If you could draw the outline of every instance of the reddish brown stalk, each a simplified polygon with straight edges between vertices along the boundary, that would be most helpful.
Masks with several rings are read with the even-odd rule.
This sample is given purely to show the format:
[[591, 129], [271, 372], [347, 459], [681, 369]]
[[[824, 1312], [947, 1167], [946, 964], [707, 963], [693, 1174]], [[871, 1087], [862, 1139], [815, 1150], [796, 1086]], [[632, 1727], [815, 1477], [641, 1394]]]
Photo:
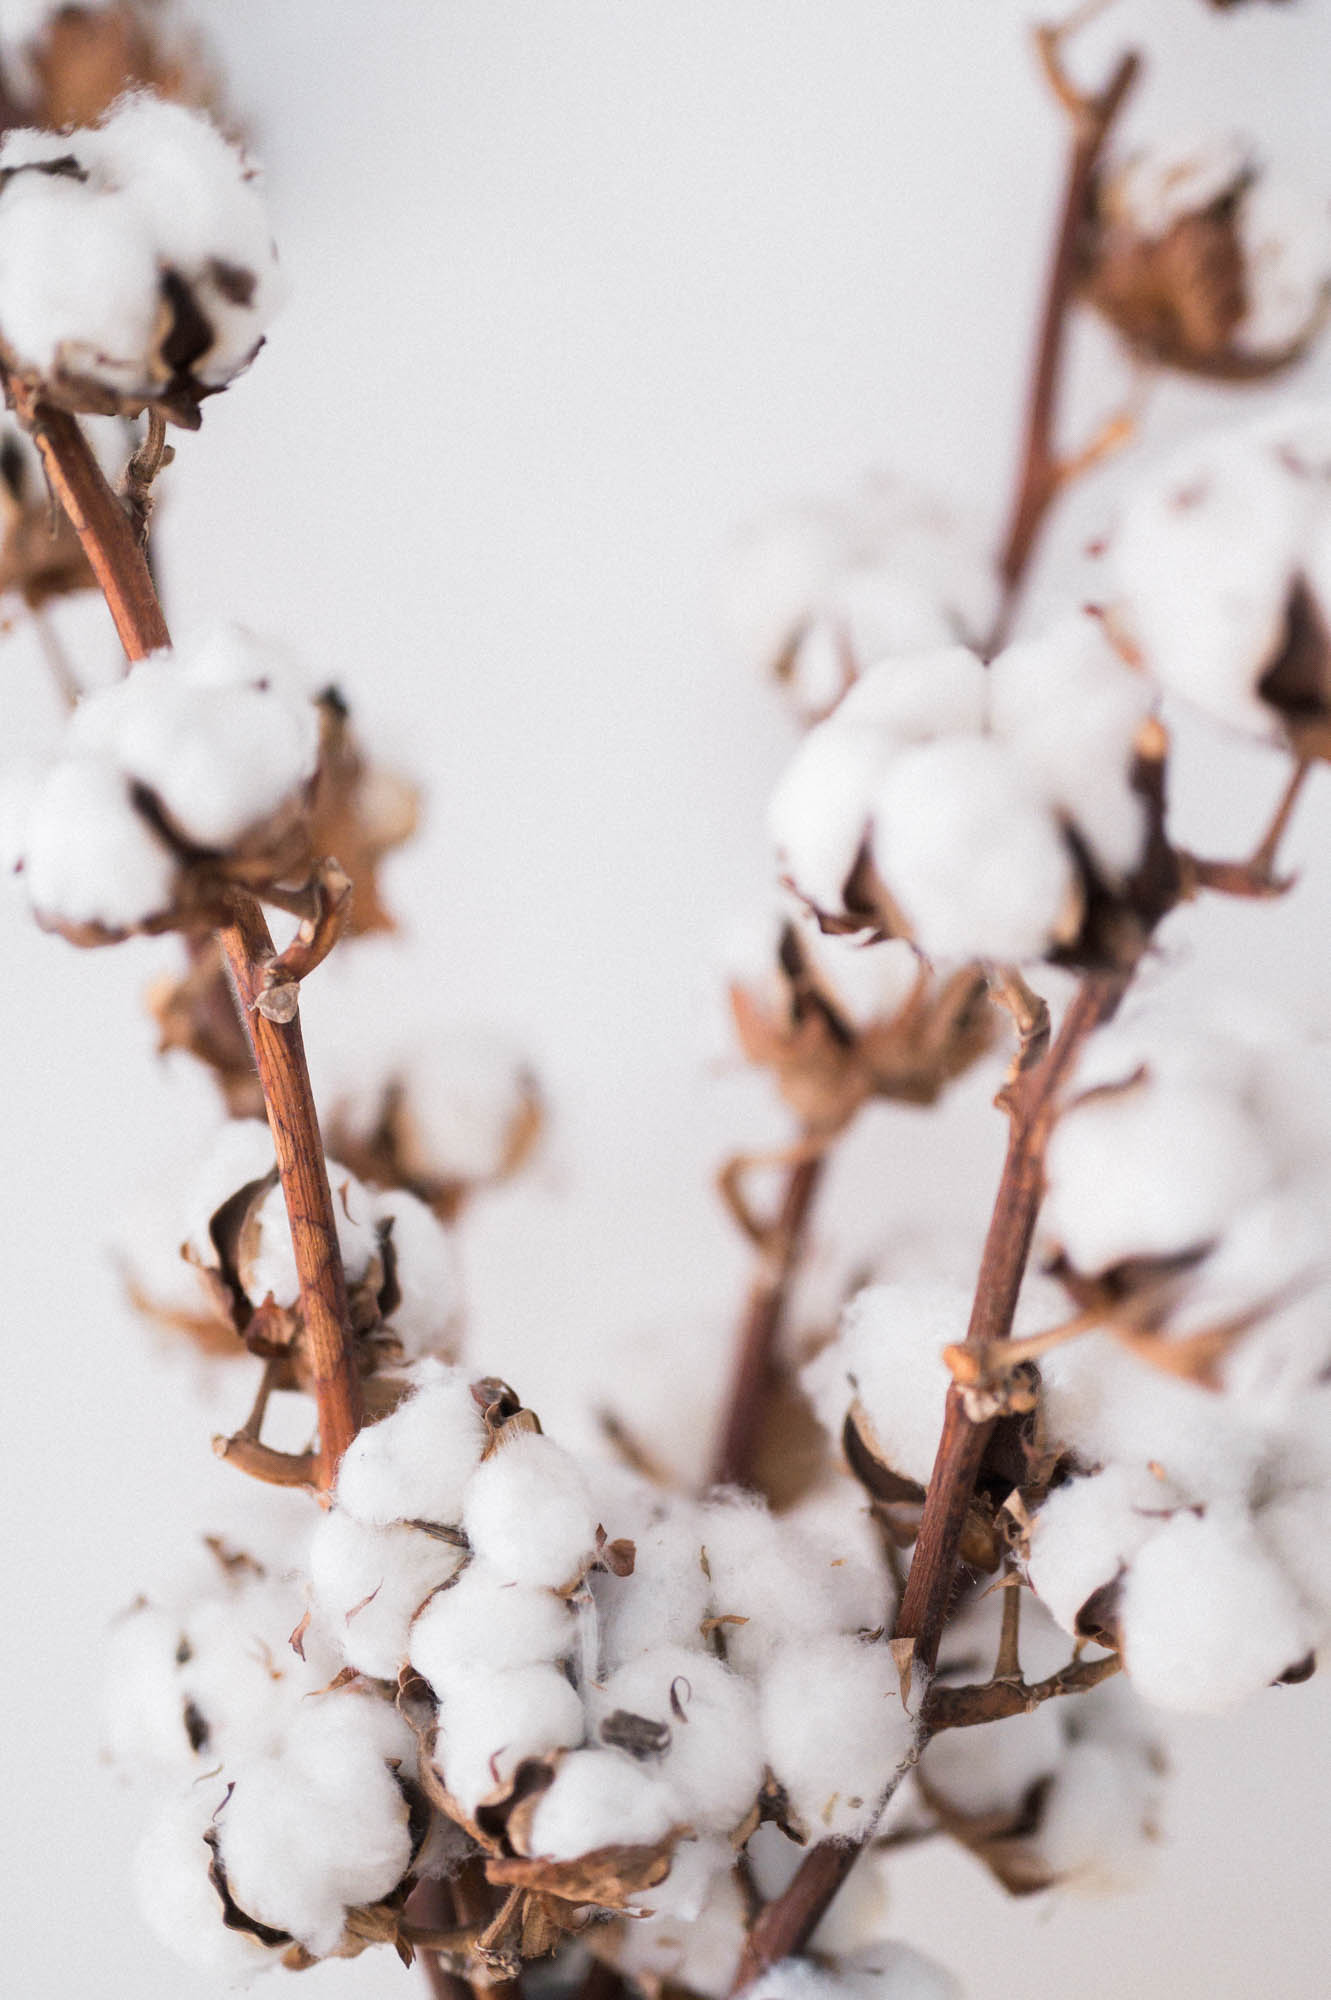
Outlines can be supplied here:
[[[966, 1343], [980, 1352], [1010, 1335], [1042, 1193], [1044, 1157], [1059, 1090], [1089, 1033], [1112, 1015], [1131, 975], [1119, 972], [1089, 975], [1080, 986], [1049, 1054], [1006, 1093], [1011, 1119], [1007, 1154], [984, 1249]], [[894, 1636], [915, 1640], [915, 1659], [928, 1672], [934, 1667], [955, 1575], [962, 1532], [993, 1420], [975, 1425], [966, 1414], [964, 1392], [954, 1384], [948, 1393], [942, 1434]]]
[[[1012, 1678], [996, 1678], [985, 1684], [954, 1687], [933, 1686], [925, 1700], [924, 1723], [931, 1736], [949, 1728], [975, 1726], [1033, 1711], [1047, 1700], [1088, 1691], [1121, 1671], [1120, 1655], [1111, 1653], [1094, 1660], [1077, 1660], [1043, 1680], [1029, 1685]], [[1013, 1590], [1012, 1601], [1021, 1601]]]
[[770, 1239], [770, 1265], [753, 1283], [741, 1328], [723, 1428], [710, 1474], [715, 1484], [748, 1484], [753, 1477], [773, 1375], [773, 1358], [791, 1283], [801, 1257], [813, 1201], [820, 1181], [825, 1156], [822, 1152], [797, 1160], [788, 1171], [780, 1209]]
[[[1004, 591], [989, 650], [997, 651], [1005, 641], [1045, 517], [1063, 482], [1064, 470], [1056, 450], [1054, 433], [1069, 319], [1075, 297], [1080, 237], [1085, 223], [1094, 176], [1112, 128], [1142, 67], [1137, 52], [1124, 54], [1103, 91], [1090, 97], [1058, 90], [1073, 119], [1074, 134], [1058, 231], [1047, 284], [1025, 427], [1020, 476], [999, 566]], [[1038, 40], [1046, 68], [1058, 76], [1056, 44], [1046, 29]]]
[[[236, 897], [234, 920], [219, 932], [254, 1053], [266, 1105], [291, 1228], [319, 1427], [318, 1485], [327, 1488], [361, 1421], [360, 1385], [351, 1350], [346, 1295], [332, 1199], [298, 1019], [279, 1024], [258, 1012], [254, 1004], [275, 949], [259, 906], [247, 897]], [[104, 594], [127, 657], [134, 661], [171, 644], [167, 625], [132, 523], [106, 482], [74, 417], [39, 403], [22, 414], [40, 451], [51, 487], [73, 525]]]

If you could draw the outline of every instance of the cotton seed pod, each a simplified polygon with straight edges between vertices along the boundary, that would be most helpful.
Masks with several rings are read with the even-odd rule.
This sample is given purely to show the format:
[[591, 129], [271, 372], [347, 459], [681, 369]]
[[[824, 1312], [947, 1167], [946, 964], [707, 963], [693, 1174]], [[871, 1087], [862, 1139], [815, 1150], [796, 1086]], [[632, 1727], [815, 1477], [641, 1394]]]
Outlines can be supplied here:
[[1316, 405], [1292, 408], [1197, 440], [1163, 462], [1131, 495], [1110, 546], [1115, 624], [1166, 692], [1176, 694], [1227, 727], [1315, 758], [1331, 755], [1331, 411]]
[[8, 7], [0, 38], [5, 84], [18, 105], [22, 122], [58, 131], [94, 124], [128, 91], [146, 89], [160, 97], [195, 106], [216, 106], [217, 84], [197, 33], [176, 0], [84, 0], [84, 4]]
[[186, 428], [197, 428], [201, 400], [222, 389], [254, 359], [281, 296], [275, 254], [252, 168], [204, 116], [144, 94], [122, 100], [99, 125], [57, 135], [13, 130], [0, 145], [0, 354], [17, 399], [32, 408], [41, 400], [84, 414], [134, 415], [148, 408]]

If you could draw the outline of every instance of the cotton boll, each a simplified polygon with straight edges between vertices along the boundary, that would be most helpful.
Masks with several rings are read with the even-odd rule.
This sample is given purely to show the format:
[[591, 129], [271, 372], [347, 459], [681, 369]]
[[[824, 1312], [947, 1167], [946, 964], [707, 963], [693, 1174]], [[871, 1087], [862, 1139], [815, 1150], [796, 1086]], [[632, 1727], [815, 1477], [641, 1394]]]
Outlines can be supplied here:
[[1131, 1258], [1171, 1258], [1208, 1248], [1261, 1190], [1271, 1171], [1263, 1134], [1231, 1090], [1158, 1081], [1148, 1075], [1129, 1086], [1073, 1103], [1059, 1119], [1049, 1141], [1043, 1225], [1078, 1271], [1095, 1275]]
[[552, 1591], [512, 1582], [481, 1561], [472, 1561], [451, 1584], [430, 1598], [411, 1627], [411, 1665], [441, 1694], [456, 1677], [489, 1668], [495, 1671], [562, 1660], [571, 1650], [576, 1637], [575, 1620], [568, 1602]]
[[880, 1798], [916, 1743], [918, 1721], [903, 1710], [896, 1664], [885, 1644], [832, 1635], [778, 1645], [763, 1671], [760, 1686], [760, 1711], [768, 1764], [813, 1837], [857, 1838], [871, 1826]]
[[1331, 221], [1325, 201], [1262, 173], [1246, 191], [1238, 211], [1237, 224], [1244, 260], [1245, 314], [1235, 333], [1236, 346], [1250, 354], [1279, 353], [1303, 340], [1315, 326], [1331, 280]]
[[1322, 1484], [1293, 1486], [1269, 1499], [1255, 1514], [1254, 1523], [1259, 1538], [1295, 1589], [1312, 1620], [1312, 1644], [1321, 1647], [1331, 1635], [1331, 1473]]
[[315, 1609], [331, 1640], [340, 1647], [347, 1664], [372, 1677], [394, 1679], [408, 1659], [410, 1623], [429, 1595], [454, 1575], [464, 1557], [462, 1550], [406, 1524], [386, 1528], [365, 1525], [340, 1508], [321, 1517], [310, 1544], [310, 1574]]
[[744, 1673], [755, 1673], [774, 1648], [793, 1632], [814, 1634], [835, 1626], [842, 1605], [835, 1576], [825, 1550], [772, 1514], [754, 1496], [733, 1493], [706, 1507], [702, 1529], [711, 1584], [711, 1615], [720, 1621], [728, 1659]]
[[618, 1959], [622, 1971], [645, 1984], [667, 1979], [686, 1991], [705, 1996], [705, 2000], [723, 2000], [731, 1988], [745, 1941], [748, 1914], [742, 1893], [732, 1873], [716, 1877], [708, 1897], [696, 1917], [688, 1921], [667, 1913], [626, 1925]]
[[608, 1677], [589, 1705], [593, 1734], [602, 1734], [617, 1712], [648, 1720], [664, 1734], [664, 1747], [642, 1760], [664, 1779], [678, 1799], [684, 1820], [699, 1832], [727, 1833], [744, 1819], [763, 1783], [764, 1756], [753, 1687], [716, 1659], [694, 1648], [668, 1647], [642, 1655]]
[[305, 1611], [301, 1592], [285, 1579], [258, 1575], [196, 1601], [181, 1614], [181, 1642], [177, 1654], [180, 1695], [199, 1756], [212, 1763], [245, 1751], [279, 1748], [306, 1698], [333, 1677], [341, 1661], [314, 1633], [307, 1634], [303, 1660], [290, 1641]]
[[1139, 861], [1146, 831], [1144, 806], [1130, 784], [1135, 739], [1152, 710], [1155, 692], [1146, 677], [1128, 667], [1108, 642], [1102, 621], [1086, 614], [1062, 621], [1041, 638], [1007, 647], [990, 668], [990, 726], [1014, 751], [1043, 793], [1082, 834], [1096, 859], [1111, 878], [1127, 875]]
[[33, 798], [24, 834], [22, 868], [28, 897], [39, 921], [50, 926], [95, 926], [110, 933], [126, 933], [166, 916], [175, 899], [177, 860], [132, 804], [125, 776], [103, 758], [67, 757], [51, 769]]
[[323, 1756], [308, 1738], [290, 1754], [258, 1759], [240, 1768], [226, 1806], [218, 1815], [219, 1852], [233, 1897], [242, 1910], [260, 1923], [289, 1932], [317, 1958], [333, 1952], [342, 1937], [347, 1907], [374, 1903], [393, 1891], [411, 1864], [412, 1842], [406, 1797], [372, 1741], [361, 1746], [359, 1755], [343, 1740], [323, 1744]]
[[408, 1362], [450, 1348], [457, 1335], [461, 1307], [460, 1284], [451, 1236], [424, 1202], [403, 1190], [395, 1190], [374, 1200], [375, 1220], [381, 1225], [391, 1221], [395, 1280], [401, 1296], [391, 1315], [391, 1330]]
[[609, 1845], [652, 1846], [661, 1841], [682, 1816], [672, 1790], [659, 1773], [616, 1750], [599, 1748], [574, 1749], [560, 1764], [552, 1784], [542, 1796], [532, 1818], [529, 1845], [532, 1854], [568, 1861]]
[[440, 1736], [435, 1755], [442, 1764], [445, 1785], [469, 1815], [490, 1795], [510, 1782], [523, 1760], [546, 1757], [582, 1742], [586, 1728], [582, 1702], [564, 1674], [555, 1666], [541, 1664], [496, 1671], [484, 1667], [453, 1679], [440, 1690]]
[[1158, 1466], [1160, 1478], [1190, 1500], [1244, 1491], [1262, 1456], [1265, 1439], [1228, 1397], [1186, 1380], [1176, 1378], [1125, 1351], [1107, 1333], [1090, 1331], [1048, 1354], [1041, 1361], [1042, 1401], [1049, 1440], [1088, 1466], [1116, 1461], [1146, 1471]]
[[474, 1553], [512, 1581], [557, 1588], [574, 1582], [592, 1555], [597, 1524], [585, 1479], [574, 1458], [550, 1439], [525, 1432], [501, 1446], [477, 1470], [467, 1487], [462, 1521]]
[[882, 1550], [882, 1542], [862, 1487], [852, 1478], [834, 1476], [783, 1514], [781, 1520], [815, 1555], [816, 1595], [827, 1606], [828, 1622], [834, 1629], [850, 1632], [880, 1628], [888, 1619], [894, 1600], [893, 1585]]
[[815, 907], [832, 915], [842, 910], [845, 886], [854, 868], [865, 839], [873, 798], [890, 751], [890, 739], [876, 726], [850, 724], [835, 713], [806, 736], [772, 796], [768, 811], [768, 829], [783, 876]]
[[647, 1650], [669, 1645], [697, 1645], [712, 1589], [703, 1563], [704, 1517], [691, 1503], [672, 1501], [642, 1525], [616, 1512], [613, 1517], [617, 1530], [630, 1529], [635, 1546], [635, 1566], [630, 1576], [598, 1575], [594, 1584], [601, 1621], [602, 1657], [609, 1671]]
[[1085, 1895], [1117, 1895], [1140, 1886], [1147, 1871], [1158, 1780], [1147, 1761], [1100, 1742], [1075, 1741], [1067, 1747], [1043, 1804], [1037, 1840], [1039, 1852], [1062, 1886]]
[[1120, 611], [1151, 672], [1167, 688], [1229, 726], [1274, 742], [1284, 739], [1279, 716], [1260, 699], [1257, 687], [1284, 634], [1288, 596], [1318, 491], [1292, 467], [1301, 454], [1324, 455], [1326, 420], [1321, 412], [1301, 412], [1192, 443], [1143, 481], [1126, 507], [1110, 551]]
[[234, 626], [217, 631], [193, 645], [138, 662], [124, 680], [83, 698], [70, 721], [69, 740], [73, 745], [111, 758], [152, 793], [180, 837], [197, 846], [221, 851], [240, 843], [247, 832], [293, 802], [314, 777], [319, 751], [318, 710], [295, 681], [286, 654]]
[[927, 1486], [936, 1456], [950, 1374], [941, 1356], [944, 1346], [964, 1339], [971, 1303], [969, 1292], [960, 1286], [922, 1281], [866, 1286], [845, 1307], [836, 1339], [802, 1370], [800, 1380], [829, 1436], [839, 1445], [850, 1406], [858, 1401], [883, 1461], [903, 1477]]
[[1202, 1516], [1180, 1512], [1139, 1552], [1124, 1581], [1119, 1614], [1124, 1663], [1139, 1696], [1157, 1706], [1186, 1711], [1221, 1713], [1273, 1681], [1307, 1654], [1314, 1633], [1295, 1591], [1257, 1537], [1244, 1513], [1214, 1506]]
[[335, 1489], [339, 1505], [361, 1522], [385, 1526], [394, 1521], [414, 1521], [440, 1525], [456, 1523], [461, 1517], [464, 1491], [484, 1448], [487, 1432], [466, 1371], [425, 1362], [417, 1370], [417, 1385], [389, 1416], [361, 1430], [343, 1456]]
[[[92, 374], [116, 390], [130, 395], [142, 384], [160, 307], [159, 276], [152, 232], [130, 199], [96, 194], [74, 178], [33, 171], [15, 174], [0, 197], [0, 331], [20, 366], [49, 377], [64, 369]], [[0, 170], [8, 163], [0, 150]]]
[[405, 1171], [425, 1177], [464, 1181], [486, 1181], [497, 1177], [509, 1169], [516, 1130], [532, 1115], [536, 1089], [530, 1070], [508, 1041], [489, 1032], [457, 1032], [436, 1035], [417, 1053], [404, 1073], [399, 1147]]
[[116, 1624], [109, 1638], [104, 1670], [102, 1739], [107, 1755], [127, 1777], [151, 1769], [154, 1774], [185, 1774], [196, 1768], [179, 1679], [178, 1653], [183, 1637], [180, 1618], [145, 1602], [132, 1608]]
[[1110, 1464], [1094, 1476], [1071, 1480], [1053, 1490], [1040, 1507], [1031, 1530], [1028, 1572], [1032, 1586], [1060, 1627], [1075, 1635], [1077, 1614], [1095, 1592], [1113, 1581], [1182, 1501], [1175, 1488], [1139, 1465]]
[[1127, 159], [1112, 176], [1112, 196], [1115, 207], [1146, 239], [1160, 239], [1182, 218], [1201, 213], [1242, 183], [1252, 167], [1247, 145], [1233, 134], [1179, 135], [1156, 141]]
[[[300, 1282], [283, 1188], [279, 1182], [267, 1193], [248, 1221], [237, 1260], [240, 1279], [251, 1302], [260, 1303], [271, 1295], [279, 1305], [294, 1306], [300, 1297]], [[339, 1247], [346, 1277], [352, 1285], [364, 1277], [379, 1247], [373, 1198], [367, 1189], [336, 1162], [329, 1161], [328, 1168]]]
[[920, 951], [932, 959], [946, 961], [979, 957], [1018, 964], [1035, 958], [1076, 929], [1079, 886], [1072, 857], [1060, 827], [1011, 753], [991, 738], [963, 737], [920, 746], [893, 760], [874, 799], [872, 848], [875, 866]]
[[210, 1851], [203, 1840], [226, 1793], [220, 1780], [211, 1787], [194, 1787], [159, 1810], [134, 1849], [132, 1869], [135, 1900], [154, 1935], [170, 1950], [202, 1972], [216, 1977], [228, 1987], [247, 1984], [258, 1973], [276, 1964], [282, 1947], [265, 1946], [248, 1934], [225, 1927], [222, 1900], [209, 1878]]

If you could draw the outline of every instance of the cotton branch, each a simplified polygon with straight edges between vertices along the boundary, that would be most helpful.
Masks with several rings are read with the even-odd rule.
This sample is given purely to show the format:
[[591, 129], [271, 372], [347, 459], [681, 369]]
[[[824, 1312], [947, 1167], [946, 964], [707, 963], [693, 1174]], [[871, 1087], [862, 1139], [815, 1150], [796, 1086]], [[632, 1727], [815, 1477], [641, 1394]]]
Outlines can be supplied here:
[[[361, 1421], [360, 1385], [350, 1345], [346, 1291], [330, 1188], [298, 1019], [273, 1020], [258, 1007], [276, 954], [266, 921], [252, 898], [236, 895], [232, 921], [218, 931], [254, 1053], [285, 1196], [297, 1266], [319, 1428], [318, 1485], [327, 1488]], [[127, 657], [135, 661], [171, 645], [167, 626], [133, 523], [107, 484], [73, 416], [17, 397], [19, 415], [34, 438], [54, 493], [71, 521], [102, 590]]]
[[718, 1484], [749, 1483], [759, 1451], [773, 1365], [773, 1352], [790, 1288], [804, 1244], [810, 1212], [822, 1174], [825, 1150], [804, 1154], [789, 1167], [777, 1220], [767, 1239], [768, 1267], [755, 1278], [744, 1315], [722, 1433], [712, 1467], [712, 1481]]
[[[1093, 180], [1111, 131], [1143, 66], [1136, 51], [1124, 54], [1101, 93], [1086, 97], [1071, 86], [1060, 64], [1059, 31], [1047, 28], [1037, 31], [1037, 46], [1049, 81], [1072, 118], [1073, 138], [1062, 210], [1047, 284], [1024, 436], [1020, 478], [999, 563], [1004, 595], [989, 650], [998, 651], [1010, 630], [1020, 591], [1049, 507], [1070, 474], [1056, 451], [1054, 431], [1069, 319], [1075, 297], [1079, 240], [1085, 221]], [[1094, 456], [1103, 455], [1121, 436], [1123, 425], [1114, 423], [1103, 433]]]
[[1092, 1661], [1077, 1660], [1038, 1683], [1026, 1684], [1019, 1679], [996, 1678], [987, 1683], [958, 1687], [933, 1686], [926, 1699], [924, 1713], [926, 1726], [931, 1736], [949, 1728], [974, 1726], [1031, 1712], [1048, 1700], [1091, 1690], [1121, 1670], [1121, 1658], [1112, 1652]]

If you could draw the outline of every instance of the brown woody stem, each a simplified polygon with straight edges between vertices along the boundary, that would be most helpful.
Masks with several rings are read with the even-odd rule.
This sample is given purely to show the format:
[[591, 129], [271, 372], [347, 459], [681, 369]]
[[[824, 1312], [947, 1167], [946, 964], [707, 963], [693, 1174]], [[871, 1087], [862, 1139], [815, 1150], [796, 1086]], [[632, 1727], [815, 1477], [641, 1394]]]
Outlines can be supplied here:
[[[983, 1354], [991, 1343], [1009, 1338], [1043, 1189], [1044, 1155], [1060, 1088], [1088, 1034], [1112, 1014], [1127, 984], [1128, 973], [1089, 975], [1080, 986], [1049, 1054], [1008, 1093], [1011, 1118], [1007, 1155], [985, 1245], [966, 1342]], [[954, 1384], [948, 1391], [942, 1435], [921, 1518], [919, 1532], [896, 1627], [896, 1637], [916, 1640], [916, 1660], [927, 1672], [934, 1668], [956, 1569], [962, 1532], [993, 1421], [975, 1425], [966, 1414], [963, 1392]]]
[[822, 1174], [825, 1152], [819, 1151], [797, 1159], [788, 1171], [780, 1207], [773, 1229], [765, 1239], [770, 1264], [753, 1282], [741, 1327], [724, 1422], [710, 1472], [713, 1483], [746, 1485], [752, 1480], [760, 1446], [765, 1413], [774, 1372], [773, 1356], [790, 1288], [802, 1252], [812, 1205]]
[[[1074, 132], [1062, 210], [1047, 284], [1025, 427], [1020, 477], [999, 564], [1004, 593], [989, 650], [997, 652], [1010, 632], [1019, 597], [1045, 517], [1065, 478], [1053, 439], [1069, 319], [1076, 291], [1080, 237], [1086, 220], [1094, 176], [1112, 128], [1140, 72], [1141, 60], [1136, 51], [1124, 54], [1103, 91], [1089, 98], [1064, 89], [1058, 92], [1073, 118]], [[1046, 35], [1038, 44], [1048, 68], [1052, 60]]]
[[[281, 1025], [255, 1010], [265, 967], [275, 958], [273, 942], [257, 903], [238, 897], [235, 918], [218, 935], [232, 975], [260, 1077], [291, 1228], [319, 1429], [317, 1484], [326, 1489], [361, 1422], [360, 1384], [351, 1348], [346, 1293], [332, 1200], [298, 1018]], [[99, 583], [128, 659], [138, 660], [171, 644], [165, 618], [132, 523], [108, 485], [74, 417], [40, 403], [20, 412], [35, 441], [52, 488], [73, 525]]]
[[1075, 1661], [1044, 1680], [1028, 1685], [1010, 1678], [997, 1678], [985, 1684], [956, 1687], [933, 1686], [925, 1700], [924, 1723], [931, 1736], [949, 1728], [974, 1726], [1030, 1712], [1047, 1700], [1090, 1690], [1118, 1672], [1122, 1666], [1119, 1655], [1110, 1653], [1093, 1661]]

